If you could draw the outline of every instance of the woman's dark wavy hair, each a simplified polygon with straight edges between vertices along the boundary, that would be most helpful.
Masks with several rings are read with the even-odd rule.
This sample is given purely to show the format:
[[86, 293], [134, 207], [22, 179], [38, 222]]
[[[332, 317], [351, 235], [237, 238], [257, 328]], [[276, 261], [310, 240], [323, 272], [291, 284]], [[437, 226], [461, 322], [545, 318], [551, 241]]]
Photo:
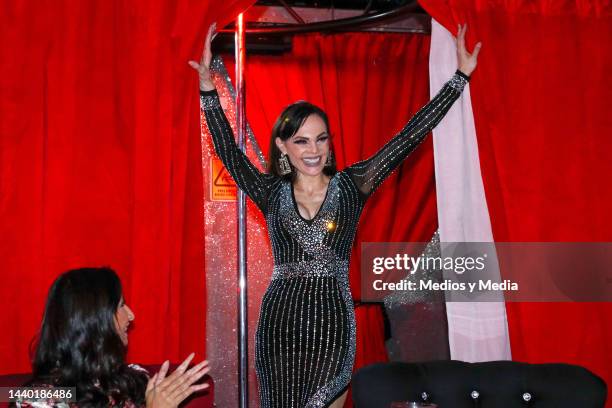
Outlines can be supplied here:
[[[294, 182], [297, 173], [291, 164], [292, 172], [286, 175], [281, 175], [280, 167], [278, 161], [281, 155], [281, 151], [277, 146], [275, 140], [278, 136], [281, 140], [285, 141], [294, 136], [309, 116], [314, 114], [319, 116], [324, 122], [329, 133], [329, 122], [326, 113], [320, 108], [306, 101], [298, 101], [286, 107], [277, 119], [273, 128], [270, 141], [268, 164], [268, 173], [281, 177]], [[337, 172], [335, 159], [330, 166], [326, 165], [323, 170], [323, 173], [328, 176], [332, 176]], [[332, 146], [330, 143], [330, 152], [332, 152]]]
[[126, 348], [117, 332], [115, 324], [115, 316], [122, 294], [121, 280], [111, 268], [86, 268], [71, 270], [59, 276], [50, 288], [40, 332], [35, 343], [36, 347], [33, 362], [33, 384], [75, 387], [78, 407], [107, 407], [112, 404], [119, 406], [128, 401], [141, 405], [145, 405], [145, 391], [148, 378], [144, 373], [128, 366], [125, 362]]

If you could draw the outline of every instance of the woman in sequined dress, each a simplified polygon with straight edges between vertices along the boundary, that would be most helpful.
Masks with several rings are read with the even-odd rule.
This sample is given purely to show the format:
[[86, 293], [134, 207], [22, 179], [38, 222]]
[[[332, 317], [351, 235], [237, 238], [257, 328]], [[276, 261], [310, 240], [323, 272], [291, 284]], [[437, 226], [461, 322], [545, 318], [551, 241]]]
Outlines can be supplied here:
[[471, 55], [464, 46], [465, 26], [459, 26], [457, 39], [458, 69], [433, 99], [416, 114], [400, 132], [371, 157], [337, 172], [332, 154], [327, 116], [322, 110], [307, 102], [296, 102], [282, 112], [273, 128], [267, 173], [260, 172], [237, 147], [232, 130], [223, 112], [209, 69], [211, 58], [210, 44], [215, 30], [214, 24], [209, 30], [201, 62], [188, 61], [199, 73], [201, 104], [216, 152], [237, 184], [254, 202], [264, 214], [273, 251], [274, 265], [271, 282], [263, 298], [256, 334], [255, 362], [262, 408], [315, 407], [343, 407], [352, 372], [356, 342], [354, 309], [348, 281], [349, 256], [361, 212], [368, 198], [418, 145], [443, 117], [460, 94], [476, 66], [480, 42]]

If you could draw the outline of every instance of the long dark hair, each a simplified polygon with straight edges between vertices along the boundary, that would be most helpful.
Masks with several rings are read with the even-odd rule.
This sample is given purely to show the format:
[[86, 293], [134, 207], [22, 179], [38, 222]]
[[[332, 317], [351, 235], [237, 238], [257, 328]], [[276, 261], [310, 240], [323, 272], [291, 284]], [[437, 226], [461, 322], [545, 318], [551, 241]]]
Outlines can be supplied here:
[[[296, 172], [292, 165], [292, 172], [286, 175], [281, 175], [280, 167], [278, 161], [282, 153], [276, 144], [275, 140], [278, 136], [281, 140], [285, 141], [294, 136], [309, 116], [314, 114], [319, 116], [324, 122], [329, 133], [329, 121], [325, 112], [317, 106], [305, 101], [298, 101], [285, 108], [276, 121], [271, 134], [268, 162], [268, 173], [287, 179], [291, 181], [295, 180]], [[335, 159], [331, 165], [326, 165], [323, 169], [323, 173], [328, 176], [332, 176], [337, 172]], [[330, 142], [330, 154], [333, 154], [332, 146]]]
[[37, 341], [33, 362], [33, 377], [32, 384], [47, 384], [55, 386], [76, 387], [76, 398], [79, 406], [98, 406], [121, 405], [125, 402], [130, 401], [137, 405], [144, 405], [147, 376], [142, 372], [129, 367], [125, 362], [126, 348], [117, 331], [115, 323], [115, 315], [122, 296], [122, 287], [118, 276], [111, 268], [86, 268], [71, 270], [59, 276], [50, 288], [40, 331]]

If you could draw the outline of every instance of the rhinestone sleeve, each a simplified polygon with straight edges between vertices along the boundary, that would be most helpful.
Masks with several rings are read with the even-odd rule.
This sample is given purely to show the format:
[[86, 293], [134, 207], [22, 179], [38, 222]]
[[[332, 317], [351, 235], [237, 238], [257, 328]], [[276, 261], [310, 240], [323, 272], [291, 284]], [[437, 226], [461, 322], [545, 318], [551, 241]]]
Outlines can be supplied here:
[[231, 127], [224, 113], [216, 90], [211, 91], [200, 91], [200, 104], [205, 116], [208, 128], [211, 134], [214, 147], [217, 154], [236, 183], [238, 187], [246, 193], [265, 214], [267, 202], [270, 189], [277, 178], [272, 175], [260, 172], [240, 149], [237, 144]]
[[452, 105], [459, 97], [470, 77], [457, 70], [453, 76], [442, 88], [435, 97], [415, 114], [400, 132], [389, 141], [377, 152], [369, 158], [349, 166], [345, 170], [359, 190], [363, 199], [367, 199], [378, 187], [422, 141], [425, 137], [444, 117]]

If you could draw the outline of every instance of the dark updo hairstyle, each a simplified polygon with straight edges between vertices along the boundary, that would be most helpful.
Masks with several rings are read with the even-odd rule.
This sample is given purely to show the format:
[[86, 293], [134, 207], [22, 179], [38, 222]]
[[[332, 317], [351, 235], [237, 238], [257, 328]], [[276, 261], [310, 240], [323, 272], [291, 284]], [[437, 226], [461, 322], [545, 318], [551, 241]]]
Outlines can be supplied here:
[[[278, 136], [283, 142], [294, 136], [309, 116], [314, 114], [319, 116], [324, 122], [329, 133], [329, 122], [326, 113], [320, 108], [306, 101], [298, 101], [288, 106], [287, 106], [279, 116], [273, 128], [270, 141], [268, 168], [269, 173], [286, 179], [290, 181], [294, 181], [296, 176], [295, 168], [291, 165], [293, 171], [286, 175], [281, 175], [280, 167], [278, 161], [282, 154], [275, 141]], [[326, 165], [323, 170], [323, 173], [328, 176], [332, 176], [337, 172], [335, 160], [333, 160], [331, 165]], [[332, 151], [331, 138], [330, 139], [330, 153]]]
[[33, 377], [32, 384], [72, 387], [76, 387], [77, 406], [97, 407], [120, 406], [129, 401], [137, 405], [145, 405], [145, 390], [148, 379], [146, 374], [130, 367], [125, 363], [126, 347], [123, 343], [116, 329], [116, 314], [122, 295], [122, 287], [118, 276], [111, 268], [86, 268], [71, 270], [59, 276], [51, 286], [48, 296], [40, 332], [37, 339], [33, 362]]

